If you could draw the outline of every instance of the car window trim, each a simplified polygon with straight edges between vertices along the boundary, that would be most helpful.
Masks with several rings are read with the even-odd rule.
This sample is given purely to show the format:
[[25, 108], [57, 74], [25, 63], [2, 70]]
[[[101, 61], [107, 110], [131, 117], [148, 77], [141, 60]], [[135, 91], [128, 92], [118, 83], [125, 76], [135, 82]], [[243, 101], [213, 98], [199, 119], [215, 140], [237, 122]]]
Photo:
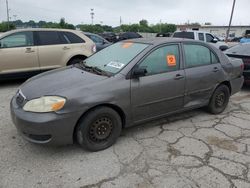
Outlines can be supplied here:
[[27, 45], [21, 46], [7, 47], [2, 47], [4, 48], [0, 47], [0, 49], [4, 50], [5, 49], [19, 48], [32, 47], [36, 46], [35, 42], [35, 38], [34, 33], [33, 31], [17, 31], [19, 32], [12, 33], [8, 35], [3, 37], [3, 38], [0, 39], [1, 40], [7, 37], [20, 33], [24, 33], [31, 32], [33, 39], [33, 45]]
[[[217, 54], [210, 46], [206, 45], [207, 44], [192, 42], [188, 41], [186, 42], [181, 42], [183, 59], [183, 69], [187, 69], [199, 67], [206, 66], [214, 64], [221, 64], [220, 59]], [[210, 62], [211, 60], [210, 64], [200, 65], [201, 66], [186, 67], [186, 58], [184, 50], [184, 46], [185, 44], [198, 45], [204, 46], [205, 47], [209, 49], [210, 51]], [[211, 52], [215, 55], [218, 61], [217, 63], [212, 63]]]
[[[140, 65], [151, 53], [160, 48], [166, 46], [172, 45], [176, 45], [178, 46], [179, 56], [179, 61], [180, 61], [179, 63], [180, 65], [178, 70], [174, 70], [177, 71], [179, 71], [184, 69], [183, 64], [183, 59], [181, 51], [182, 50], [181, 45], [181, 43], [179, 42], [174, 42], [172, 43], [167, 43], [161, 44], [156, 46], [151, 49], [145, 54], [141, 58], [131, 69], [128, 73], [126, 77], [126, 79], [133, 79], [132, 77], [132, 73], [134, 69]], [[170, 72], [175, 72], [173, 71], [166, 71], [162, 72], [154, 74], [144, 76], [144, 77], [148, 76], [159, 75], [157, 74], [162, 74]]]

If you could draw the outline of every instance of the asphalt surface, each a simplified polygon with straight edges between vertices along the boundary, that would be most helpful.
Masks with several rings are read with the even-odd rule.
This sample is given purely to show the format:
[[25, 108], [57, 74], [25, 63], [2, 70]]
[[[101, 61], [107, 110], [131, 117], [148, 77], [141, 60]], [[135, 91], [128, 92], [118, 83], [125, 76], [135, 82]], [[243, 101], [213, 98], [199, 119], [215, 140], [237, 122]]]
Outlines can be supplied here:
[[24, 140], [17, 132], [15, 127], [11, 121], [9, 111], [9, 103], [21, 82], [0, 83], [0, 188], [57, 187], [72, 187], [131, 188], [149, 188], [153, 187], [178, 188], [196, 188], [201, 187], [218, 188], [231, 187], [250, 188], [250, 87], [233, 96], [228, 107], [224, 113], [219, 115], [210, 115], [201, 109], [187, 112], [125, 130], [115, 145], [103, 151], [93, 153], [82, 150], [79, 146], [73, 145], [62, 147], [50, 147], [32, 144]]

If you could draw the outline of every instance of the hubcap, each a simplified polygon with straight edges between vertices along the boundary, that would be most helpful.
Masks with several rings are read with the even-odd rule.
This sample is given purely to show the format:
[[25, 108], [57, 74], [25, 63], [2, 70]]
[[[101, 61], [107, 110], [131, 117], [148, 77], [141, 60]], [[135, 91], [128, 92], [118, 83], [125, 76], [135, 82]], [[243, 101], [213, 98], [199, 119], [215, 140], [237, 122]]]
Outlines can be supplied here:
[[216, 96], [215, 103], [217, 107], [222, 107], [224, 105], [225, 101], [225, 94], [222, 92], [220, 93]]
[[89, 131], [89, 135], [91, 140], [95, 142], [99, 142], [104, 141], [110, 136], [113, 128], [113, 124], [110, 118], [106, 117], [103, 117], [99, 118], [91, 124]]

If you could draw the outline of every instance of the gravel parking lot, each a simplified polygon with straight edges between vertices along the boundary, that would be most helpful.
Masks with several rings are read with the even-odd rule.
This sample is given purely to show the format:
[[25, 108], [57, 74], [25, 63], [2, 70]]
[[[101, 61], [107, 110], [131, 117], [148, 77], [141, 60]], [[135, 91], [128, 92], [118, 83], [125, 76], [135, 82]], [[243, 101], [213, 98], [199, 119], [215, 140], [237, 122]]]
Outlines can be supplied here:
[[11, 121], [9, 111], [9, 103], [21, 82], [0, 83], [0, 187], [6, 188], [37, 187], [86, 187], [117, 188], [126, 187], [130, 188], [137, 187], [143, 188], [152, 187], [172, 187], [176, 188], [185, 187], [211, 187], [221, 188], [226, 187], [250, 188], [250, 91], [247, 87], [231, 98], [230, 105], [222, 115], [211, 115], [200, 109], [180, 114], [139, 126], [128, 129], [124, 131], [116, 144], [112, 147], [103, 151], [94, 153], [88, 152], [75, 145], [56, 148], [32, 144], [22, 139]]

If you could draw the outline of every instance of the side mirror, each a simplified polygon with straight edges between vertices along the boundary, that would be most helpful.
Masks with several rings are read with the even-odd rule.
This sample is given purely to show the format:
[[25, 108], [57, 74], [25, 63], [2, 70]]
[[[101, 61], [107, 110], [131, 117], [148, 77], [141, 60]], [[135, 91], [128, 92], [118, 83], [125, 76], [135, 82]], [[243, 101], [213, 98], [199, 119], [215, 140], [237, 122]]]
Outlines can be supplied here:
[[225, 45], [221, 45], [220, 47], [219, 45], [219, 49], [222, 51], [224, 51], [228, 49], [229, 47]]
[[218, 41], [218, 39], [216, 38], [212, 38], [214, 39], [210, 42], [215, 43], [219, 42]]
[[145, 67], [137, 67], [133, 70], [132, 74], [132, 78], [138, 78], [146, 75], [147, 71]]

